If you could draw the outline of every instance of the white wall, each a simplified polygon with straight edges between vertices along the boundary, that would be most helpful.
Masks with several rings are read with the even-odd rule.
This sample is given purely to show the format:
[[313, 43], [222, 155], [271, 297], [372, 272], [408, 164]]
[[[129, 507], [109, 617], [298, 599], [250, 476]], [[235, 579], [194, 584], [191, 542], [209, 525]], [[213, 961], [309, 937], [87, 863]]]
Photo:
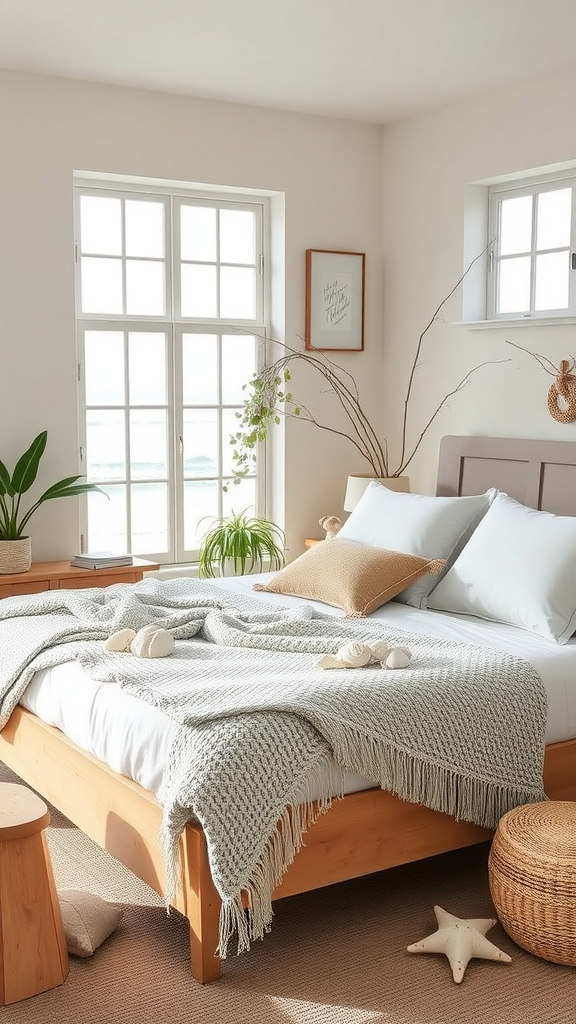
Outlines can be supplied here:
[[[560, 74], [447, 107], [433, 113], [398, 122], [384, 129], [384, 325], [385, 357], [384, 404], [388, 437], [398, 439], [408, 372], [419, 334], [440, 302], [459, 278], [463, 268], [463, 215], [465, 186], [477, 180], [576, 159], [576, 123], [574, 117], [576, 67]], [[486, 360], [511, 359], [502, 365], [484, 367], [465, 390], [451, 400], [450, 409], [439, 416], [409, 470], [413, 488], [433, 494], [439, 441], [443, 434], [460, 434], [576, 439], [576, 424], [558, 424], [547, 412], [547, 391], [552, 380], [532, 357], [505, 345], [506, 339], [549, 358], [557, 365], [563, 357], [576, 356], [575, 326], [523, 325], [476, 332], [449, 324], [461, 318], [460, 295], [450, 302], [445, 312], [447, 322], [436, 324], [425, 341], [411, 408], [411, 439], [415, 439], [443, 396], [472, 367]]]
[[[286, 263], [285, 338], [291, 344], [304, 330], [304, 254], [306, 248], [357, 250], [367, 253], [366, 352], [342, 357], [342, 362], [353, 371], [368, 407], [379, 412], [382, 375], [382, 168], [381, 129], [375, 126], [37, 76], [0, 72], [0, 392], [0, 458], [12, 468], [13, 462], [39, 429], [48, 428], [49, 437], [40, 486], [77, 471], [77, 419], [74, 336], [72, 178], [74, 169], [266, 189], [285, 193], [286, 213], [285, 259]], [[297, 422], [287, 423], [285, 511], [277, 505], [271, 511], [280, 522], [285, 514], [291, 557], [300, 553], [303, 536], [319, 534], [318, 517], [341, 509], [347, 470], [360, 468], [351, 451], [336, 439]], [[35, 559], [67, 557], [79, 547], [78, 504], [72, 499], [44, 505], [30, 525]], [[318, 381], [305, 382], [302, 400], [314, 404]]]

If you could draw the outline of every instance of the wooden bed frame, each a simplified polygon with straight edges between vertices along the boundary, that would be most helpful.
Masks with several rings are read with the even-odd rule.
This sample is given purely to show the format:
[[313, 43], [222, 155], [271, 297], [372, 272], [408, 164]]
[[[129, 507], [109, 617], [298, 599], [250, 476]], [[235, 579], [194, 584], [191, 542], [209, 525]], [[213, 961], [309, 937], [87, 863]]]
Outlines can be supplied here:
[[[160, 894], [165, 893], [165, 872], [162, 856], [156, 842], [162, 811], [154, 796], [129, 779], [118, 774], [26, 710], [18, 706], [0, 735], [0, 759], [79, 827]], [[277, 899], [487, 840], [490, 832], [395, 797], [378, 789], [355, 793], [335, 801], [307, 832], [305, 843], [273, 895]], [[505, 439], [448, 437], [442, 441], [438, 481], [438, 494], [472, 494], [496, 485], [526, 504], [566, 514], [576, 514], [576, 442], [535, 442]], [[205, 838], [200, 825], [188, 823], [181, 838], [182, 885], [173, 905], [189, 919], [192, 974], [201, 984], [217, 979], [222, 965], [216, 954], [220, 900], [211, 878]], [[556, 799], [576, 799], [576, 739], [547, 746], [544, 779], [547, 796]]]

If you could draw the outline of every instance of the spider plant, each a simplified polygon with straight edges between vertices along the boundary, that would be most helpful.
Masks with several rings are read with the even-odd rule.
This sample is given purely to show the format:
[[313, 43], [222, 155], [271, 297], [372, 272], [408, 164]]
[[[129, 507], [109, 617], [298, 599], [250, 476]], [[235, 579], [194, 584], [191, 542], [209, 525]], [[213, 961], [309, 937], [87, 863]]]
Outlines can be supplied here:
[[245, 511], [218, 518], [204, 536], [199, 553], [199, 576], [206, 577], [249, 574], [260, 571], [265, 567], [275, 571], [284, 565], [285, 534], [279, 527], [267, 519], [251, 517]]

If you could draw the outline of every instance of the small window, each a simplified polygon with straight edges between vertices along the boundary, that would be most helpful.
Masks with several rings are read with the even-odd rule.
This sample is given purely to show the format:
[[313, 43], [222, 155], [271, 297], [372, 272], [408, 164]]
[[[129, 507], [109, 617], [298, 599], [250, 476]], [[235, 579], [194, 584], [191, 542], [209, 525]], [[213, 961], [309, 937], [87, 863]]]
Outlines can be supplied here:
[[576, 220], [574, 213], [576, 177], [541, 180], [523, 185], [492, 186], [489, 191], [489, 238], [495, 239], [489, 253], [487, 319], [558, 318], [576, 315]]

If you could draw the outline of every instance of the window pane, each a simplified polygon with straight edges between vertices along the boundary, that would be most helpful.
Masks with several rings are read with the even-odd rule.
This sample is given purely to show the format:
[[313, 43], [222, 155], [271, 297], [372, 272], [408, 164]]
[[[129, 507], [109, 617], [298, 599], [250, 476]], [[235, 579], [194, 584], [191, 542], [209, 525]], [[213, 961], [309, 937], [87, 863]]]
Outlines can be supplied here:
[[166, 483], [148, 484], [134, 484], [131, 488], [132, 534], [132, 552], [136, 554], [150, 552], [167, 552], [169, 548], [168, 533], [168, 488]]
[[219, 486], [216, 481], [200, 481], [196, 482], [185, 482], [184, 487], [184, 544], [187, 551], [199, 548], [202, 537], [213, 523], [213, 519], [218, 515], [218, 506]]
[[218, 472], [218, 410], [186, 409], [184, 413], [184, 473], [187, 478], [192, 477], [215, 476]]
[[107, 481], [125, 479], [126, 473], [125, 438], [125, 414], [123, 410], [87, 410], [86, 457], [86, 472], [89, 481]]
[[166, 479], [168, 475], [167, 444], [167, 423], [165, 410], [141, 409], [130, 411], [130, 462], [132, 479]]
[[81, 261], [81, 307], [83, 313], [102, 313], [115, 314], [123, 312], [122, 272], [122, 260], [114, 259], [83, 257]]
[[87, 497], [88, 507], [88, 531], [87, 551], [110, 551], [116, 553], [123, 553], [129, 551], [126, 529], [126, 485], [112, 485], [103, 488], [108, 496], [109, 500], [99, 493], [88, 493]]
[[181, 312], [184, 317], [217, 317], [216, 287], [216, 268], [212, 266], [191, 265], [183, 264], [181, 268]]
[[121, 201], [116, 198], [90, 196], [82, 195], [80, 201], [80, 245], [82, 253], [87, 253], [107, 255], [122, 255]]
[[559, 189], [539, 194], [537, 201], [537, 249], [541, 250], [561, 247], [570, 246], [572, 189]]
[[86, 331], [85, 336], [85, 389], [87, 405], [122, 405], [125, 400], [124, 373], [124, 336], [122, 331]]
[[181, 210], [181, 259], [186, 260], [211, 262], [217, 259], [216, 233], [216, 209], [207, 207], [182, 205]]
[[256, 369], [256, 338], [252, 335], [239, 334], [230, 336], [222, 336], [222, 403], [227, 404], [242, 404], [246, 396], [242, 386], [250, 381]]
[[250, 211], [233, 210], [223, 209], [220, 213], [220, 261], [228, 263], [256, 264], [255, 255], [254, 214]]
[[500, 205], [500, 243], [499, 252], [503, 255], [530, 251], [532, 242], [532, 195], [503, 200]]
[[165, 254], [164, 249], [164, 204], [159, 202], [126, 200], [125, 214], [126, 255], [130, 256], [163, 258]]
[[499, 276], [498, 305], [497, 312], [501, 313], [529, 311], [530, 307], [530, 257], [515, 258], [499, 261]]
[[217, 355], [217, 335], [184, 334], [182, 340], [183, 350], [182, 354], [183, 362], [183, 401], [185, 405], [216, 404], [218, 400]]
[[129, 393], [131, 405], [165, 405], [167, 401], [166, 358], [166, 335], [162, 333], [141, 332], [129, 332]]
[[224, 318], [243, 319], [255, 319], [255, 271], [251, 268], [221, 267], [220, 274], [220, 316]]
[[247, 478], [241, 480], [239, 484], [230, 483], [228, 491], [223, 494], [223, 514], [228, 515], [235, 513], [237, 514], [245, 511], [248, 516], [255, 516], [255, 478]]
[[536, 257], [536, 273], [535, 310], [560, 309], [568, 308], [569, 298], [569, 253], [565, 252], [543, 254]]
[[165, 310], [164, 263], [155, 261], [126, 260], [126, 310], [128, 314], [164, 316]]

